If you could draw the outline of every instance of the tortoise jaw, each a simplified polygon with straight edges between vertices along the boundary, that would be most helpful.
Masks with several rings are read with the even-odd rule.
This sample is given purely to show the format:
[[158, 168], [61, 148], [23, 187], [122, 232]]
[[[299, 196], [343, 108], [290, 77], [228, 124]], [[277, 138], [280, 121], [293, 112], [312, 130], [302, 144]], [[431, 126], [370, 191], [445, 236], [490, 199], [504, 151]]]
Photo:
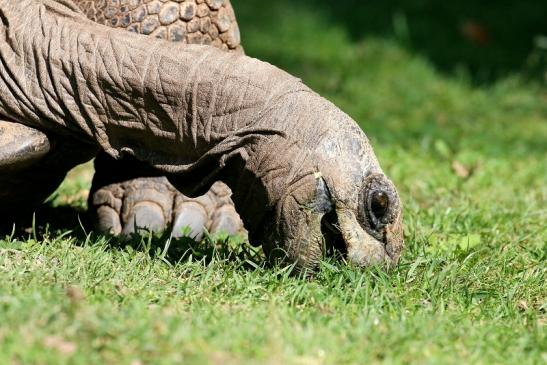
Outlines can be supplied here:
[[329, 213], [324, 216], [321, 222], [322, 231], [325, 242], [327, 254], [336, 256], [339, 255], [351, 264], [360, 267], [366, 267], [379, 264], [391, 263], [393, 260], [384, 243], [378, 240], [369, 234], [362, 228], [354, 214], [348, 210], [337, 210]]
[[379, 264], [383, 264], [391, 260], [386, 250], [385, 244], [366, 232], [359, 223], [354, 213], [348, 210], [339, 212], [340, 230], [346, 244], [348, 253], [348, 261], [352, 264], [361, 267], [365, 267]]

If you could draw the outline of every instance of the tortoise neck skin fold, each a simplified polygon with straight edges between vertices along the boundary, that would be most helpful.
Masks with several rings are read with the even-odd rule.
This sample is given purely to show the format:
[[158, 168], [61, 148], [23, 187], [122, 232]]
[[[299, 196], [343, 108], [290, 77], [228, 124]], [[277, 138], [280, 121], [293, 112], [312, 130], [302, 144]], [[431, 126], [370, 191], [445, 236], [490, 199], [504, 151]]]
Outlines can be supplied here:
[[321, 175], [331, 194], [333, 208], [339, 216], [340, 232], [348, 247], [349, 257], [357, 258], [356, 264], [363, 265], [387, 259], [386, 244], [366, 233], [364, 222], [358, 222], [359, 196], [358, 188], [370, 173], [383, 174], [366, 137], [354, 121], [293, 77], [271, 65], [246, 56], [227, 53], [208, 46], [181, 45], [107, 28], [87, 20], [69, 0], [0, 0], [0, 115], [8, 115], [21, 123], [95, 143], [115, 158], [130, 155], [179, 178], [186, 176], [192, 181], [219, 176], [232, 188], [236, 206], [255, 241], [261, 240], [268, 254], [286, 257], [298, 267], [314, 269], [322, 252], [321, 220], [325, 213], [312, 209], [318, 197], [317, 173]]

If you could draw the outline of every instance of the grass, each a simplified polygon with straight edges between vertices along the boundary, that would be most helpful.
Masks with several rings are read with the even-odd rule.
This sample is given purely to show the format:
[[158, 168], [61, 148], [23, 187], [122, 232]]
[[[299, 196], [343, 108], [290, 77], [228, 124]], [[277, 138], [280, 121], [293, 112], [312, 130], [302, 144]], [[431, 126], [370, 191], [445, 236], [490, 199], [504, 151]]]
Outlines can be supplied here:
[[[85, 216], [77, 215], [83, 208], [91, 174], [89, 164], [73, 172], [47, 206], [38, 212], [34, 226], [30, 221], [0, 239], [0, 364], [169, 364], [381, 364], [467, 364], [538, 364], [547, 362], [546, 318], [547, 304], [546, 270], [547, 238], [547, 90], [542, 78], [546, 68], [528, 68], [527, 57], [538, 59], [539, 49], [510, 49], [511, 42], [491, 45], [494, 49], [469, 46], [463, 37], [453, 46], [460, 51], [445, 62], [436, 41], [421, 43], [420, 29], [427, 28], [438, 40], [444, 30], [437, 19], [430, 24], [406, 8], [419, 2], [403, 1], [395, 12], [377, 5], [371, 8], [389, 20], [381, 31], [357, 31], [349, 14], [333, 13], [327, 2], [278, 1], [269, 4], [252, 0], [236, 2], [247, 52], [296, 74], [359, 121], [371, 139], [386, 172], [397, 184], [406, 207], [406, 249], [399, 267], [388, 273], [377, 269], [357, 270], [327, 259], [313, 282], [290, 278], [282, 268], [263, 268], [260, 253], [234, 241], [213, 236], [201, 243], [172, 242], [168, 250], [162, 238], [125, 244], [84, 232]], [[488, 60], [501, 52], [511, 52], [508, 64], [492, 62], [492, 73], [475, 70], [488, 69]], [[530, 44], [541, 34], [517, 29], [512, 36]], [[405, 14], [407, 31], [401, 34], [400, 15]]]

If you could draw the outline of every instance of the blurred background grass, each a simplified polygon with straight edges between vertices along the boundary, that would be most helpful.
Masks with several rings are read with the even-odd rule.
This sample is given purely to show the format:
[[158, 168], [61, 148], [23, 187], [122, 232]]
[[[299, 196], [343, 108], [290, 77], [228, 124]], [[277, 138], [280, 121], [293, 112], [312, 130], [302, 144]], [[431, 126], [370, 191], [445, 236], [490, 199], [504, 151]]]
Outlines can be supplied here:
[[[479, 2], [470, 0], [454, 1], [412, 0], [341, 0], [337, 1], [319, 0], [284, 0], [267, 2], [258, 0], [233, 1], [241, 24], [245, 44], [250, 51], [264, 58], [273, 58], [289, 68], [306, 60], [298, 59], [274, 58], [279, 53], [272, 49], [279, 43], [264, 43], [260, 46], [255, 41], [260, 41], [260, 35], [268, 28], [267, 38], [274, 39], [281, 37], [284, 46], [288, 46], [290, 51], [304, 43], [314, 43], [329, 36], [325, 34], [327, 29], [331, 32], [334, 27], [351, 43], [359, 43], [364, 39], [372, 37], [394, 40], [407, 51], [425, 58], [438, 69], [448, 74], [466, 78], [477, 84], [489, 83], [516, 72], [526, 74], [533, 78], [545, 78], [545, 60], [547, 28], [545, 17], [547, 6], [544, 2], [535, 0], [512, 1], [508, 0]], [[317, 27], [312, 31], [308, 26], [313, 22]]]
[[[538, 108], [545, 112], [545, 99], [534, 99], [522, 89], [522, 82], [540, 88], [547, 80], [547, 50], [545, 46], [547, 5], [539, 1], [442, 2], [421, 0], [381, 1], [342, 0], [338, 1], [297, 0], [268, 2], [247, 0], [234, 3], [241, 25], [244, 45], [250, 55], [266, 60], [300, 77], [313, 88], [333, 100], [362, 124], [375, 139], [413, 144], [428, 139], [443, 138], [460, 147], [481, 145], [483, 152], [514, 153], [507, 145], [515, 143], [517, 152], [545, 154], [545, 135], [520, 128], [519, 124], [502, 117], [509, 110], [513, 113], [515, 104], [523, 107]], [[486, 117], [479, 126], [474, 122], [482, 116]]]

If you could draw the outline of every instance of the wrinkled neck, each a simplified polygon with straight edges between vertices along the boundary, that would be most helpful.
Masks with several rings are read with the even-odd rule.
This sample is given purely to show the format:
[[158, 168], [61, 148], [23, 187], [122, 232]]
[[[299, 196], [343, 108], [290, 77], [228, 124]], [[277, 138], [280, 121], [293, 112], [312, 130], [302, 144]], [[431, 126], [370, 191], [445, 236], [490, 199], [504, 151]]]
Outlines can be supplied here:
[[312, 155], [303, 149], [290, 138], [277, 136], [267, 140], [261, 141], [252, 147], [253, 154], [248, 156], [238, 155], [231, 159], [219, 176], [233, 191], [232, 199], [247, 228], [251, 234], [250, 239], [252, 243], [258, 244], [263, 237], [252, 235], [264, 233], [264, 227], [272, 222], [280, 205], [302, 181], [306, 177], [314, 174], [316, 165]]

